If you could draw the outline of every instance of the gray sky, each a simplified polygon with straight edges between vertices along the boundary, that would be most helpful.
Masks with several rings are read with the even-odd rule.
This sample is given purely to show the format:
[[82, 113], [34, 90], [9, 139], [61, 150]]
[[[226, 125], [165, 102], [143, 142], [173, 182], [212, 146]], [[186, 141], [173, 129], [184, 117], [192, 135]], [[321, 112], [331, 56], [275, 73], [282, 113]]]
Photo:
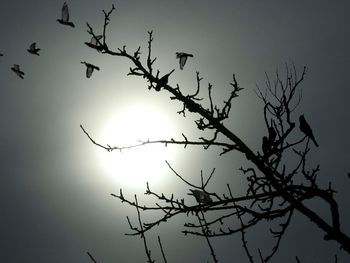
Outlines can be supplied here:
[[[138, 160], [129, 164], [130, 170], [118, 170], [124, 160], [115, 155], [116, 161], [111, 165], [106, 153], [91, 144], [78, 127], [82, 122], [95, 138], [104, 139], [103, 135], [113, 119], [126, 112], [126, 107], [141, 111], [150, 108], [162, 115], [167, 124], [161, 122], [158, 128], [162, 138], [181, 138], [182, 132], [194, 139], [201, 135], [195, 129], [192, 116], [185, 119], [175, 113], [182, 105], [171, 104], [167, 95], [148, 91], [144, 80], [126, 76], [130, 64], [125, 59], [96, 54], [82, 43], [90, 39], [86, 31], [87, 21], [97, 29], [101, 28], [103, 17], [101, 10], [111, 8], [112, 1], [68, 1], [71, 19], [76, 25], [74, 29], [60, 25], [57, 21], [63, 2], [38, 0], [22, 1], [2, 0], [0, 12], [1, 52], [5, 55], [0, 58], [0, 163], [0, 232], [1, 262], [89, 262], [85, 252], [90, 250], [99, 262], [146, 262], [141, 239], [125, 237], [124, 233], [129, 231], [125, 216], [130, 214], [134, 219], [137, 212], [110, 196], [121, 188], [130, 199], [136, 192], [142, 201], [148, 202], [143, 195], [145, 182], [152, 174], [152, 165], [156, 167], [159, 179], [153, 184], [156, 191], [173, 192], [191, 202], [187, 186], [174, 177], [166, 167], [163, 159], [168, 159], [176, 170], [190, 180], [198, 183], [201, 168], [207, 175], [216, 166], [216, 177], [211, 189], [217, 192], [223, 191], [226, 183], [232, 184], [235, 191], [240, 191], [237, 167], [241, 167], [241, 158], [236, 154], [219, 157], [218, 150], [212, 149], [205, 152], [201, 149], [162, 149], [147, 168]], [[349, 1], [219, 1], [138, 1], [122, 0], [115, 3], [117, 9], [113, 16], [108, 30], [109, 47], [113, 49], [127, 45], [130, 51], [141, 45], [143, 54], [146, 54], [147, 30], [154, 30], [153, 54], [158, 57], [156, 64], [163, 74], [175, 68], [169, 84], [179, 84], [189, 93], [195, 89], [195, 72], [199, 71], [203, 78], [203, 86], [209, 82], [214, 85], [214, 98], [220, 103], [230, 91], [229, 86], [233, 72], [244, 89], [233, 107], [232, 119], [228, 124], [253, 150], [258, 150], [264, 133], [262, 107], [254, 92], [257, 84], [263, 86], [266, 72], [273, 74], [278, 67], [282, 73], [285, 63], [294, 63], [300, 71], [304, 65], [309, 68], [303, 86], [303, 99], [297, 113], [304, 113], [312, 125], [320, 146], [311, 153], [311, 162], [321, 164], [321, 180], [326, 185], [331, 179], [338, 194], [343, 230], [350, 235], [349, 191], [350, 183], [345, 173], [349, 171], [350, 143], [349, 107], [350, 31]], [[301, 216], [296, 216], [273, 262], [293, 262], [296, 255], [304, 262], [332, 262], [334, 254], [339, 254], [339, 262], [347, 262], [350, 258], [336, 244], [324, 241], [322, 232]], [[149, 234], [149, 240], [153, 253], [160, 259], [156, 239], [160, 234], [170, 262], [204, 262], [210, 256], [204, 240], [199, 238], [185, 237], [180, 233], [184, 218], [179, 218]], [[220, 262], [247, 262], [238, 236], [214, 241]], [[266, 244], [263, 228], [257, 228], [248, 235], [248, 240], [255, 252]], [[183, 71], [178, 70], [178, 62], [175, 58], [175, 51], [186, 51], [194, 54], [194, 58], [189, 59]], [[79, 61], [92, 62], [102, 69], [86, 80], [84, 66]], [[146, 176], [138, 179], [141, 183], [134, 185], [124, 182], [122, 173], [140, 173]], [[37, 42], [41, 52], [39, 57], [30, 55], [26, 50], [32, 42]], [[9, 68], [14, 64], [19, 64], [25, 73], [25, 80], [18, 78]], [[142, 125], [136, 127], [140, 137], [144, 136]], [[117, 168], [111, 172], [113, 164]]]

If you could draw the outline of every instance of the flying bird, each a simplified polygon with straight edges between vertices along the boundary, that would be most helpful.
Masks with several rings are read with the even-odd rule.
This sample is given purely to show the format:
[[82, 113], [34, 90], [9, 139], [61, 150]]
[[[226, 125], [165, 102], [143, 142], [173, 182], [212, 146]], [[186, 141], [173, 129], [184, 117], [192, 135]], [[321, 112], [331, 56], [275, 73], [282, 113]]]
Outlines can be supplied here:
[[172, 71], [165, 75], [161, 78], [160, 78], [158, 83], [157, 84], [155, 88], [156, 91], [160, 91], [160, 89], [166, 85], [167, 85], [169, 76], [176, 70], [174, 68]]
[[305, 115], [300, 115], [299, 120], [299, 127], [300, 129], [306, 136], [312, 140], [317, 147], [319, 146], [313, 134], [313, 132], [310, 126], [307, 122], [304, 116]]
[[90, 78], [94, 70], [98, 70], [99, 72], [100, 68], [92, 64], [88, 63], [84, 61], [80, 63], [85, 64], [86, 68], [86, 77], [89, 78]]
[[193, 55], [188, 53], [182, 52], [176, 52], [176, 58], [180, 60], [179, 61], [180, 68], [182, 71], [186, 63], [188, 57], [193, 57]]
[[64, 25], [70, 26], [74, 28], [75, 27], [74, 23], [70, 22], [69, 19], [69, 13], [68, 6], [65, 1], [62, 7], [61, 14], [61, 19], [57, 19], [58, 22]]
[[12, 68], [11, 66], [11, 70], [17, 74], [21, 79], [25, 79], [24, 78], [25, 73], [24, 72], [20, 70], [20, 66], [18, 64], [14, 64]]
[[36, 48], [36, 42], [32, 43], [27, 51], [32, 54], [35, 55], [39, 56], [39, 53], [37, 53], [41, 50], [40, 48]]
[[195, 190], [190, 189], [191, 193], [188, 193], [188, 195], [191, 195], [195, 197], [196, 201], [200, 204], [207, 204], [212, 203], [212, 200], [209, 194], [203, 191], [195, 189]]

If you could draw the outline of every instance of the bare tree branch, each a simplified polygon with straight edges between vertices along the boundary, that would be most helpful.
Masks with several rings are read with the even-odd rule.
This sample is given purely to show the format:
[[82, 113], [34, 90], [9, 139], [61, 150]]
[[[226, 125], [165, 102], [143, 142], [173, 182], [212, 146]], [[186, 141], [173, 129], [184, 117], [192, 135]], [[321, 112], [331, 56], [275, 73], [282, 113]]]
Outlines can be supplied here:
[[[273, 80], [266, 72], [265, 89], [258, 87], [256, 93], [263, 105], [263, 116], [266, 132], [259, 135], [262, 139], [261, 151], [254, 150], [245, 143], [243, 139], [226, 126], [225, 120], [230, 118], [232, 104], [242, 89], [239, 85], [235, 75], [230, 85], [231, 91], [220, 107], [214, 100], [212, 93], [212, 84], [208, 83], [208, 98], [200, 98], [203, 77], [196, 71], [196, 85], [193, 93], [186, 94], [180, 85], [173, 86], [168, 83], [175, 69], [161, 73], [160, 69], [155, 69], [156, 58], [152, 56], [153, 31], [148, 31], [147, 52], [145, 66], [141, 60], [141, 46], [130, 52], [125, 46], [113, 50], [108, 46], [106, 34], [111, 14], [115, 9], [113, 5], [109, 12], [104, 11], [104, 22], [102, 39], [95, 34], [93, 28], [88, 24], [88, 32], [96, 44], [86, 43], [90, 47], [103, 54], [126, 58], [131, 64], [128, 75], [145, 78], [149, 91], [168, 93], [170, 100], [181, 102], [181, 108], [177, 113], [185, 117], [188, 111], [196, 116], [195, 125], [204, 135], [195, 140], [190, 140], [182, 133], [183, 140], [169, 140], [141, 141], [135, 145], [118, 146], [103, 145], [95, 141], [81, 124], [80, 127], [92, 143], [108, 151], [130, 149], [150, 144], [181, 145], [185, 148], [189, 145], [202, 146], [205, 150], [212, 146], [221, 147], [221, 155], [235, 151], [244, 156], [249, 163], [249, 167], [239, 169], [246, 180], [246, 194], [234, 197], [228, 185], [228, 193], [216, 193], [207, 191], [215, 170], [214, 168], [208, 178], [204, 180], [202, 170], [200, 174], [201, 185], [194, 184], [181, 175], [167, 162], [169, 169], [188, 187], [210, 200], [206, 203], [197, 198], [198, 205], [188, 205], [186, 199], [173, 193], [168, 195], [152, 191], [147, 183], [145, 194], [157, 200], [153, 206], [140, 205], [135, 195], [135, 202], [125, 198], [122, 191], [118, 195], [111, 194], [121, 201], [136, 208], [138, 215], [139, 227], [134, 227], [127, 216], [132, 233], [127, 235], [138, 235], [143, 238], [145, 250], [149, 262], [153, 262], [146, 242], [145, 233], [164, 222], [180, 215], [185, 215], [188, 220], [184, 225], [182, 232], [186, 235], [200, 236], [205, 238], [214, 262], [217, 262], [217, 257], [209, 238], [227, 236], [240, 233], [243, 247], [250, 262], [255, 262], [247, 245], [246, 232], [262, 221], [269, 222], [270, 232], [275, 242], [271, 250], [267, 255], [258, 248], [260, 262], [268, 262], [277, 252], [282, 238], [287, 230], [295, 211], [299, 212], [323, 231], [325, 240], [334, 240], [346, 251], [350, 254], [350, 238], [341, 230], [339, 210], [331, 184], [326, 188], [319, 186], [318, 179], [320, 170], [319, 165], [309, 168], [307, 160], [311, 150], [308, 137], [297, 129], [295, 112], [302, 98], [301, 84], [306, 74], [306, 66], [299, 73], [294, 64], [285, 66], [285, 76], [281, 75], [277, 69]], [[307, 205], [305, 200], [318, 199], [328, 206], [331, 222]], [[141, 222], [140, 210], [158, 212], [159, 216], [148, 222]], [[296, 159], [294, 165], [289, 164], [291, 156]], [[164, 261], [166, 261], [163, 249], [158, 238]], [[196, 219], [199, 223], [192, 223]], [[300, 261], [296, 256], [296, 262]], [[209, 106], [205, 105], [206, 100]]]
[[87, 254], [93, 263], [97, 263], [97, 262], [92, 255], [88, 252], [87, 253]]

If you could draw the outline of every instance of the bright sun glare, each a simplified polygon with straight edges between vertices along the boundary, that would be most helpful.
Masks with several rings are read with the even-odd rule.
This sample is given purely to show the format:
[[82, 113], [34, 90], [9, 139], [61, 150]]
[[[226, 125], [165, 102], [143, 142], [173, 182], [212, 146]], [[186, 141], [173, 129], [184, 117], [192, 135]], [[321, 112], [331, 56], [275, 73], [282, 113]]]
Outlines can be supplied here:
[[[161, 182], [162, 177], [168, 172], [168, 168], [166, 167], [165, 160], [174, 160], [175, 154], [175, 147], [165, 147], [164, 144], [151, 144], [121, 151], [116, 150], [109, 152], [102, 150], [98, 152], [99, 158], [106, 173], [118, 182], [122, 186], [126, 186], [136, 188], [144, 188], [147, 182], [153, 184]], [[173, 130], [171, 123], [167, 117], [163, 115], [153, 107], [149, 106], [144, 106], [136, 105], [133, 107], [125, 108], [119, 112], [111, 119], [107, 121], [101, 133], [99, 142], [104, 145], [117, 146], [126, 146], [138, 144], [140, 140], [143, 141], [151, 140], [170, 139]]]

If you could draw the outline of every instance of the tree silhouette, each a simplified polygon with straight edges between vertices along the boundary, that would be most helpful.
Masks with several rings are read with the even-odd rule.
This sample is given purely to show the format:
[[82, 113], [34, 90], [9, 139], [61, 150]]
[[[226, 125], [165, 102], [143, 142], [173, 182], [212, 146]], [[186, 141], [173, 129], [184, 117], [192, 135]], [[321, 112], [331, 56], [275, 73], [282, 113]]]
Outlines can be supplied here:
[[[208, 192], [207, 187], [213, 178], [215, 168], [206, 180], [201, 172], [201, 184], [197, 185], [188, 181], [167, 161], [168, 168], [190, 188], [198, 204], [189, 206], [182, 197], [177, 197], [174, 193], [168, 194], [154, 192], [147, 183], [146, 194], [154, 197], [159, 201], [152, 206], [139, 204], [136, 194], [132, 200], [125, 197], [122, 190], [117, 194], [111, 194], [121, 201], [135, 208], [138, 216], [136, 226], [128, 216], [127, 218], [131, 231], [129, 235], [142, 237], [148, 262], [155, 262], [147, 245], [146, 233], [172, 218], [182, 215], [196, 219], [197, 223], [188, 222], [184, 224], [183, 234], [205, 237], [213, 262], [219, 261], [211, 241], [212, 237], [220, 237], [241, 234], [242, 245], [250, 262], [268, 262], [278, 250], [281, 241], [296, 211], [317, 226], [324, 234], [324, 239], [337, 242], [341, 248], [350, 254], [350, 238], [342, 231], [338, 206], [331, 183], [325, 188], [318, 183], [319, 165], [308, 169], [308, 157], [311, 150], [310, 139], [314, 140], [313, 135], [305, 131], [305, 124], [295, 125], [300, 116], [296, 116], [295, 111], [301, 100], [301, 85], [306, 73], [306, 66], [299, 73], [294, 65], [286, 65], [284, 78], [277, 72], [273, 81], [266, 73], [266, 87], [257, 89], [256, 93], [263, 103], [263, 115], [266, 131], [262, 135], [262, 149], [256, 152], [231, 130], [225, 126], [225, 122], [229, 117], [232, 104], [242, 90], [234, 74], [231, 84], [231, 92], [227, 97], [222, 107], [215, 103], [212, 96], [212, 84], [206, 87], [208, 96], [205, 100], [199, 96], [202, 86], [200, 73], [196, 73], [197, 88], [194, 94], [185, 94], [178, 84], [174, 87], [167, 84], [173, 70], [164, 74], [153, 68], [156, 58], [152, 56], [153, 31], [148, 32], [147, 54], [144, 64], [141, 59], [141, 47], [131, 53], [125, 46], [112, 51], [107, 42], [107, 29], [114, 6], [108, 12], [104, 11], [103, 35], [96, 35], [92, 26], [87, 22], [88, 31], [91, 39], [86, 45], [102, 54], [127, 58], [132, 64], [128, 75], [142, 77], [147, 81], [148, 89], [158, 92], [166, 92], [170, 94], [170, 100], [182, 102], [182, 107], [177, 113], [186, 117], [188, 111], [199, 116], [195, 123], [198, 130], [211, 133], [211, 137], [201, 137], [197, 140], [191, 140], [182, 133], [183, 139], [164, 139], [153, 141], [143, 141], [135, 145], [117, 146], [103, 145], [95, 141], [81, 124], [80, 127], [92, 143], [108, 151], [121, 150], [157, 143], [166, 145], [201, 146], [206, 150], [210, 147], [219, 147], [222, 155], [237, 152], [244, 156], [251, 166], [239, 168], [246, 181], [246, 190], [244, 195], [236, 195], [229, 186], [221, 193]], [[253, 256], [245, 234], [261, 222], [268, 222], [271, 227], [270, 231], [275, 241], [269, 252], [258, 250], [258, 258]], [[332, 222], [304, 202], [317, 199], [328, 205]], [[158, 217], [145, 223], [142, 219], [141, 212], [153, 212], [158, 212]], [[158, 239], [164, 262], [167, 262], [159, 236]], [[294, 158], [295, 164], [291, 165], [288, 159]], [[90, 259], [96, 262], [92, 255], [88, 252]], [[312, 129], [307, 124], [308, 132]], [[295, 261], [300, 262], [297, 256]]]

